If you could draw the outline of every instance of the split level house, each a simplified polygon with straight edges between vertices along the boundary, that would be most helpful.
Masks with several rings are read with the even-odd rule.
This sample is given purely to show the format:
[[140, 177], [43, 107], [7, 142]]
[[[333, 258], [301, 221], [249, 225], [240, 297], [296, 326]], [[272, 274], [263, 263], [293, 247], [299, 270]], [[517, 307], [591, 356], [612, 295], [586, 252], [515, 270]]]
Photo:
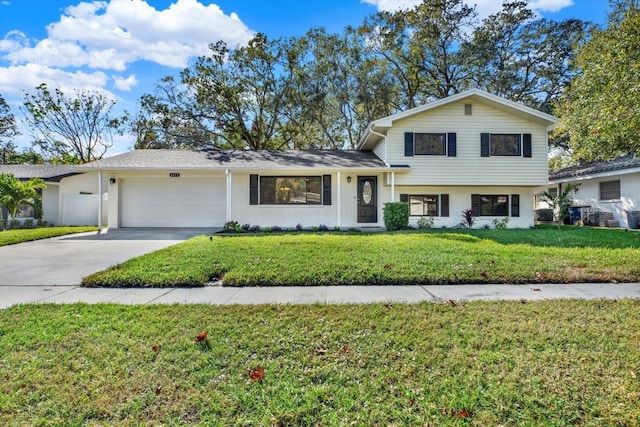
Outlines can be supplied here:
[[369, 124], [354, 150], [223, 151], [219, 150], [136, 150], [75, 167], [74, 172], [86, 175], [96, 183], [99, 205], [94, 217], [109, 228], [130, 227], [221, 227], [228, 221], [260, 226], [303, 227], [320, 226], [348, 228], [384, 227], [383, 213], [384, 203], [396, 201], [409, 202], [410, 222], [415, 224], [421, 217], [433, 217], [435, 227], [452, 227], [460, 224], [462, 210], [473, 209], [479, 227], [509, 217], [508, 227], [523, 228], [534, 225], [534, 195], [535, 189], [548, 184], [547, 153], [548, 133], [557, 120], [553, 116], [480, 90], [470, 90], [437, 101], [376, 120]]

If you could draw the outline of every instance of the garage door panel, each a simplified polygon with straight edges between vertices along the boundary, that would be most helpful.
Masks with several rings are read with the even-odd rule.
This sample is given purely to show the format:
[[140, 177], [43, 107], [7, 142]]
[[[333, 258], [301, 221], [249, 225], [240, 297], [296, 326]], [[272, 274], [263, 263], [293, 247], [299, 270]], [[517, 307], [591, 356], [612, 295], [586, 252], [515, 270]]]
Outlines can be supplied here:
[[121, 227], [205, 227], [220, 226], [224, 223], [225, 215], [225, 178], [191, 179], [184, 179], [122, 179], [121, 190]]

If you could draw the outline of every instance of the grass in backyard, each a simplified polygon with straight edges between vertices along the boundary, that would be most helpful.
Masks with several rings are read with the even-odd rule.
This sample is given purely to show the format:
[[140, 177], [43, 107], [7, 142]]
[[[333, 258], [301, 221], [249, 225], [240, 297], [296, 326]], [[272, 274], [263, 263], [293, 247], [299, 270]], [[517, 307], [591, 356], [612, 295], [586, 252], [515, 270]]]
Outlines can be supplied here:
[[0, 246], [15, 244], [30, 241], [77, 233], [96, 231], [98, 227], [92, 226], [66, 226], [62, 227], [50, 227], [27, 229], [13, 229], [0, 231]]
[[[168, 425], [189, 424], [212, 425], [454, 425], [637, 426], [640, 422], [640, 300], [588, 301], [561, 300], [537, 302], [477, 302], [462, 304], [295, 306], [205, 306], [27, 305], [0, 310], [0, 425]], [[264, 367], [264, 380], [252, 381], [247, 372], [254, 371], [258, 380], [257, 366]], [[194, 337], [208, 330], [207, 338], [197, 343]]]
[[188, 241], [126, 262], [85, 278], [83, 286], [203, 286], [212, 280], [220, 279], [226, 286], [386, 285], [481, 283], [545, 283], [635, 281], [640, 279], [640, 233], [615, 230], [577, 228], [559, 230], [555, 229], [525, 230], [483, 230], [455, 231], [431, 230], [427, 232], [357, 234], [303, 234], [196, 237]]

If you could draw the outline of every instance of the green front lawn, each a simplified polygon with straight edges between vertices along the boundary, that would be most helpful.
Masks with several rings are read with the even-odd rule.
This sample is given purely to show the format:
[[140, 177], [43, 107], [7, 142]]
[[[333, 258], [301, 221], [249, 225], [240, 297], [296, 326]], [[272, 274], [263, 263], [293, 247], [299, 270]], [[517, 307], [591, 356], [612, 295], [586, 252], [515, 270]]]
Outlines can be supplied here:
[[[302, 425], [559, 426], [636, 426], [640, 424], [640, 301], [563, 301], [533, 302], [477, 302], [462, 304], [295, 306], [209, 306], [26, 305], [0, 310], [0, 425]], [[252, 382], [247, 373], [260, 365], [264, 368], [264, 380]], [[194, 337], [208, 330], [208, 338], [198, 343]]]
[[65, 235], [85, 232], [96, 231], [98, 227], [92, 226], [84, 226], [80, 227], [74, 226], [67, 226], [63, 227], [49, 227], [41, 228], [19, 229], [13, 229], [0, 231], [0, 246], [15, 244], [30, 241], [43, 239]]
[[578, 228], [564, 229], [547, 228], [528, 230], [432, 230], [425, 232], [354, 234], [294, 234], [197, 237], [185, 242], [126, 262], [83, 279], [84, 286], [204, 286], [210, 281], [220, 279], [226, 286], [364, 285], [486, 283], [538, 283], [640, 281], [640, 233], [619, 230]]

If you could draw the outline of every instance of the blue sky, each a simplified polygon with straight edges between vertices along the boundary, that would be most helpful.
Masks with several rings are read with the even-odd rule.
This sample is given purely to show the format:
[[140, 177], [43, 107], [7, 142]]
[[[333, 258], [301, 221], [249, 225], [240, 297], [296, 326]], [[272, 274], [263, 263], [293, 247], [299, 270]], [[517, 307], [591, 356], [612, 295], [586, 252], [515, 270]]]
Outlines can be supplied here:
[[[160, 78], [166, 75], [176, 75], [196, 57], [207, 53], [207, 44], [222, 39], [232, 45], [243, 44], [259, 31], [271, 38], [299, 36], [312, 28], [323, 27], [330, 32], [338, 32], [348, 25], [357, 26], [369, 15], [381, 10], [393, 10], [399, 7], [416, 4], [419, 0], [116, 0], [95, 1], [61, 0], [0, 0], [0, 92], [19, 119], [24, 90], [31, 93], [38, 84], [45, 82], [53, 87], [60, 86], [63, 90], [82, 89], [100, 91], [117, 100], [119, 109], [135, 112], [137, 101], [142, 94], [151, 92]], [[529, 0], [529, 6], [541, 16], [553, 19], [578, 18], [604, 24], [609, 7], [609, 0]], [[502, 0], [470, 0], [468, 4], [476, 4], [480, 19], [499, 10]], [[133, 145], [130, 135], [117, 141], [110, 154], [125, 151]], [[17, 140], [19, 146], [29, 145], [28, 131]]]

